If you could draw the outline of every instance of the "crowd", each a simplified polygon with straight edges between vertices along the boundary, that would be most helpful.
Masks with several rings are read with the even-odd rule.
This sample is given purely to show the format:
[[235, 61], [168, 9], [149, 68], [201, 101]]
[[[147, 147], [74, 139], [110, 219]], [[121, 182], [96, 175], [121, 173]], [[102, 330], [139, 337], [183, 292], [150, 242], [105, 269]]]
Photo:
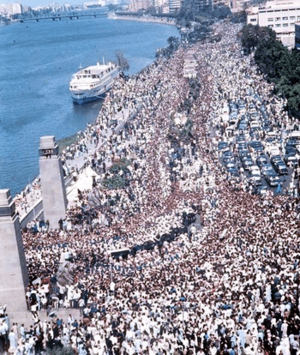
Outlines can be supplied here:
[[[78, 145], [70, 149], [84, 154], [88, 163], [100, 175], [100, 180], [91, 191], [80, 191], [78, 205], [68, 211], [67, 223], [54, 230], [39, 228], [38, 232], [23, 231], [23, 238], [30, 280], [26, 296], [33, 318], [33, 326], [20, 332], [15, 325], [4, 330], [7, 337], [16, 341], [1, 341], [11, 354], [40, 354], [63, 347], [81, 355], [124, 354], [178, 355], [185, 354], [212, 354], [245, 355], [270, 354], [295, 355], [299, 350], [300, 307], [299, 302], [299, 198], [267, 195], [263, 197], [247, 193], [242, 179], [233, 184], [218, 162], [214, 133], [216, 125], [221, 125], [218, 114], [225, 101], [243, 94], [250, 87], [268, 101], [271, 96], [272, 86], [266, 83], [250, 63], [251, 58], [242, 56], [237, 35], [241, 27], [224, 22], [214, 26], [214, 34], [222, 37], [219, 42], [204, 41], [193, 46], [192, 50], [198, 63], [197, 76], [200, 86], [199, 91], [182, 74], [186, 52], [181, 47], [169, 60], [161, 58], [141, 73], [128, 79], [120, 78], [105, 101], [96, 124], [89, 126]], [[136, 112], [120, 131], [114, 131], [98, 151], [97, 146], [103, 132], [108, 129], [115, 113], [127, 107]], [[282, 110], [282, 102], [267, 104], [275, 124], [285, 124], [286, 116]], [[57, 319], [55, 312], [60, 307], [80, 309], [80, 319]], [[110, 189], [100, 183], [106, 180], [122, 182], [122, 188]], [[45, 309], [53, 320], [42, 322], [39, 318], [39, 309]], [[64, 259], [66, 268], [63, 279], [70, 282], [60, 282], [58, 271]], [[84, 149], [92, 140], [96, 146], [95, 152]], [[65, 164], [73, 158], [70, 154], [63, 156]]]

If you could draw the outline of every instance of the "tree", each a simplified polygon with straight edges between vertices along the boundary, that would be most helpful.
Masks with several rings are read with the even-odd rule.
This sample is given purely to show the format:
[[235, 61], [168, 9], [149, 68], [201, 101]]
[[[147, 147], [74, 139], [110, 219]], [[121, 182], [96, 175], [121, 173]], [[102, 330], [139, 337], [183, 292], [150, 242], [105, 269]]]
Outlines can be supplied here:
[[120, 70], [122, 73], [129, 70], [130, 67], [127, 59], [126, 59], [121, 51], [116, 51], [116, 55], [117, 65], [119, 66]]

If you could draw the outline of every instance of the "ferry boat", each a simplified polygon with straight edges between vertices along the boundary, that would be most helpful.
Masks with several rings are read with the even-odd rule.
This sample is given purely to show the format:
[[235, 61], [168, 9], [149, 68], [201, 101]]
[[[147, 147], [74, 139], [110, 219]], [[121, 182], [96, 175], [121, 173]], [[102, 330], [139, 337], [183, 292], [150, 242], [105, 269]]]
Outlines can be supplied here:
[[106, 92], [112, 87], [114, 80], [119, 74], [119, 69], [117, 65], [112, 62], [100, 64], [98, 61], [97, 65], [87, 67], [83, 68], [72, 76], [72, 80], [70, 82], [69, 88], [74, 103], [81, 105], [88, 102], [94, 101], [100, 98], [103, 98]]

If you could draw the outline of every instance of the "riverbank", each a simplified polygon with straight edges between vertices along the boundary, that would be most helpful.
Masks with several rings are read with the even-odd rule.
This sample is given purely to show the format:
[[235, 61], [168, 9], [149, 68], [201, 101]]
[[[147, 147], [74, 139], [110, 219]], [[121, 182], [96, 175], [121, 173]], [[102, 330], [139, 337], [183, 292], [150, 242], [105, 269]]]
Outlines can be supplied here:
[[166, 18], [162, 18], [146, 15], [142, 16], [126, 15], [117, 15], [114, 13], [110, 13], [107, 18], [109, 19], [116, 20], [135, 21], [142, 22], [146, 22], [163, 24], [167, 25], [176, 26], [176, 20], [174, 19]]
[[[0, 51], [1, 65], [1, 73], [0, 112], [1, 119], [0, 128], [0, 160], [1, 188], [10, 188], [12, 196], [23, 190], [25, 186], [39, 174], [38, 163], [38, 147], [40, 137], [44, 135], [53, 135], [59, 140], [84, 130], [87, 124], [93, 122], [99, 113], [101, 102], [92, 102], [83, 106], [73, 105], [68, 88], [71, 77], [78, 69], [78, 65], [88, 66], [103, 60], [102, 58], [114, 60], [116, 51], [121, 50], [130, 63], [129, 75], [137, 73], [150, 64], [155, 58], [156, 50], [167, 45], [167, 39], [172, 36], [179, 36], [176, 27], [168, 26], [162, 26], [158, 24], [118, 21], [110, 21], [106, 18], [77, 20], [32, 22], [1, 27]], [[15, 67], [15, 75], [11, 78], [11, 67]], [[16, 89], [20, 87], [29, 89], [24, 91]], [[35, 58], [33, 66], [32, 58]]]

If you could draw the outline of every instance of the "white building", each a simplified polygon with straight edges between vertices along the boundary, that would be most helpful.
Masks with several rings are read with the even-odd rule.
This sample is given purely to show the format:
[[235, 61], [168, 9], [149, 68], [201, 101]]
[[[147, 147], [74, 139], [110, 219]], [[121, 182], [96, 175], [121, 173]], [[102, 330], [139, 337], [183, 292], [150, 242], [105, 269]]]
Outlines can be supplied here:
[[129, 5], [129, 11], [136, 12], [137, 12], [140, 10], [145, 10], [154, 5], [154, 4], [153, 0], [130, 0]]
[[[86, 9], [91, 8], [95, 8], [99, 7], [106, 6], [106, 1], [104, 0], [97, 0], [99, 1], [95, 1], [85, 2], [84, 4], [84, 8]], [[112, 3], [113, 3], [113, 1], [109, 2]]]
[[22, 5], [18, 3], [15, 3], [11, 4], [0, 4], [0, 14], [11, 15], [23, 14], [22, 13]]
[[22, 5], [18, 3], [13, 3], [12, 6], [12, 13], [15, 14], [22, 14]]
[[179, 12], [179, 11], [181, 7], [181, 0], [169, 0], [169, 12], [170, 14]]
[[300, 23], [296, 23], [295, 26], [295, 48], [300, 49]]
[[300, 21], [300, 0], [285, 0], [281, 1], [268, 1], [264, 7], [253, 7], [247, 17], [247, 23], [264, 27], [269, 27], [273, 29], [276, 33], [277, 37], [281, 40], [284, 45], [293, 47], [295, 40], [295, 22]]

